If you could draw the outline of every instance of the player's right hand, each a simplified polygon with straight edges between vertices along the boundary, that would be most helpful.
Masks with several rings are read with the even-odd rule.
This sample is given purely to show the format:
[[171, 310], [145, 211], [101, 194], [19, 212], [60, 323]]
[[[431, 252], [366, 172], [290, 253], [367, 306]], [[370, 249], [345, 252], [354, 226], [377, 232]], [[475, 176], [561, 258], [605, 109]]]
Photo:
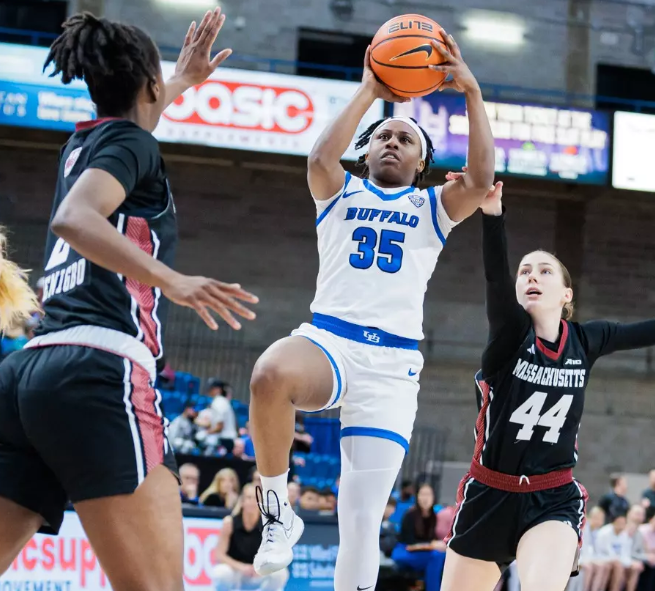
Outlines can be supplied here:
[[162, 288], [162, 293], [170, 300], [176, 304], [194, 309], [211, 330], [218, 330], [218, 324], [209, 312], [209, 308], [217, 313], [229, 326], [236, 330], [241, 328], [240, 322], [234, 317], [233, 313], [249, 320], [255, 319], [256, 314], [241, 304], [239, 300], [254, 304], [258, 303], [258, 297], [242, 289], [239, 284], [227, 284], [216, 280], [198, 276], [188, 276], [178, 274], [170, 281]]
[[[502, 214], [502, 198], [503, 182], [499, 181], [492, 186], [480, 207], [484, 214], [498, 216]], [[446, 181], [456, 181], [466, 175], [468, 168], [463, 166], [462, 172], [448, 172], [446, 175]]]
[[402, 97], [395, 94], [386, 86], [378, 80], [370, 65], [370, 46], [368, 46], [365, 54], [364, 65], [363, 67], [364, 71], [362, 81], [362, 85], [371, 88], [375, 94], [375, 96], [389, 102], [408, 102], [412, 100], [407, 97]]

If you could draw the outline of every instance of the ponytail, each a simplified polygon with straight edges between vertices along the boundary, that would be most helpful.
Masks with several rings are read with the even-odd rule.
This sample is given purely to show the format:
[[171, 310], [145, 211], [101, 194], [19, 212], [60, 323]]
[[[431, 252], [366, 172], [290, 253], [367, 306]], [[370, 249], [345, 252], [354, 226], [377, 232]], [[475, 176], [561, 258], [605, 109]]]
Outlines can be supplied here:
[[40, 310], [40, 306], [36, 295], [29, 286], [27, 279], [27, 272], [6, 258], [6, 236], [0, 227], [0, 334], [6, 331], [18, 321], [27, 320], [33, 312]]

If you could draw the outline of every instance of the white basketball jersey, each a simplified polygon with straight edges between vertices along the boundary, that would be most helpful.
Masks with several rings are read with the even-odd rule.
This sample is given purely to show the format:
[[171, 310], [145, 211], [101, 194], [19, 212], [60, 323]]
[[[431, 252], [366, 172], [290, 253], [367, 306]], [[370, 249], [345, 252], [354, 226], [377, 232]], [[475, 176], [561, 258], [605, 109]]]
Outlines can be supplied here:
[[311, 307], [311, 312], [328, 315], [363, 326], [376, 328], [402, 337], [419, 340], [423, 338], [422, 330], [424, 294], [448, 235], [456, 224], [450, 220], [441, 202], [441, 186], [420, 190], [415, 187], [384, 189], [376, 186], [371, 181], [353, 176], [347, 172], [343, 188], [330, 200], [316, 201], [318, 245], [320, 263], [316, 295]]

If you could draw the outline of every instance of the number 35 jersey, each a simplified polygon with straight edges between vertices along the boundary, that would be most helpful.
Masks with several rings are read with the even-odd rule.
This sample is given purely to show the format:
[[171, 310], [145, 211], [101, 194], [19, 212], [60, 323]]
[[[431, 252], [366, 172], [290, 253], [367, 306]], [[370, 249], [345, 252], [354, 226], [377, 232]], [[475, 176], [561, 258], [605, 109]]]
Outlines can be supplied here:
[[362, 326], [374, 328], [414, 340], [422, 340], [423, 305], [428, 283], [450, 231], [456, 224], [450, 220], [441, 202], [441, 186], [420, 190], [415, 187], [384, 189], [376, 186], [371, 181], [353, 176], [347, 171], [344, 186], [334, 197], [325, 201], [316, 201], [317, 215], [316, 223], [320, 264], [316, 295], [311, 307], [312, 312], [328, 315]]
[[545, 474], [556, 470], [573, 467], [577, 461], [577, 438], [584, 405], [584, 397], [591, 367], [585, 348], [580, 338], [582, 330], [579, 324], [562, 321], [560, 340], [557, 351], [548, 348], [536, 335], [532, 327], [515, 356], [502, 370], [484, 379], [479, 371], [476, 377], [479, 414], [475, 428], [476, 441], [474, 459], [491, 470], [516, 476]]

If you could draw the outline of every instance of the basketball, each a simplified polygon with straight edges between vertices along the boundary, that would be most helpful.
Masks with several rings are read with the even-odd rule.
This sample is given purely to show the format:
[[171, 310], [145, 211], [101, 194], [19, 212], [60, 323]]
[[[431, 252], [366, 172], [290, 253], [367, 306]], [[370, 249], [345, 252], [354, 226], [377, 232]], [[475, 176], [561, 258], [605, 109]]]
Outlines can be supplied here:
[[408, 97], [419, 97], [429, 94], [437, 89], [447, 76], [447, 74], [429, 69], [428, 65], [438, 65], [444, 63], [444, 59], [431, 44], [431, 40], [435, 40], [447, 47], [440, 32], [441, 27], [438, 23], [426, 17], [415, 14], [407, 14], [395, 17], [384, 24], [378, 31], [372, 41], [370, 57], [371, 66], [378, 79], [397, 95]]

